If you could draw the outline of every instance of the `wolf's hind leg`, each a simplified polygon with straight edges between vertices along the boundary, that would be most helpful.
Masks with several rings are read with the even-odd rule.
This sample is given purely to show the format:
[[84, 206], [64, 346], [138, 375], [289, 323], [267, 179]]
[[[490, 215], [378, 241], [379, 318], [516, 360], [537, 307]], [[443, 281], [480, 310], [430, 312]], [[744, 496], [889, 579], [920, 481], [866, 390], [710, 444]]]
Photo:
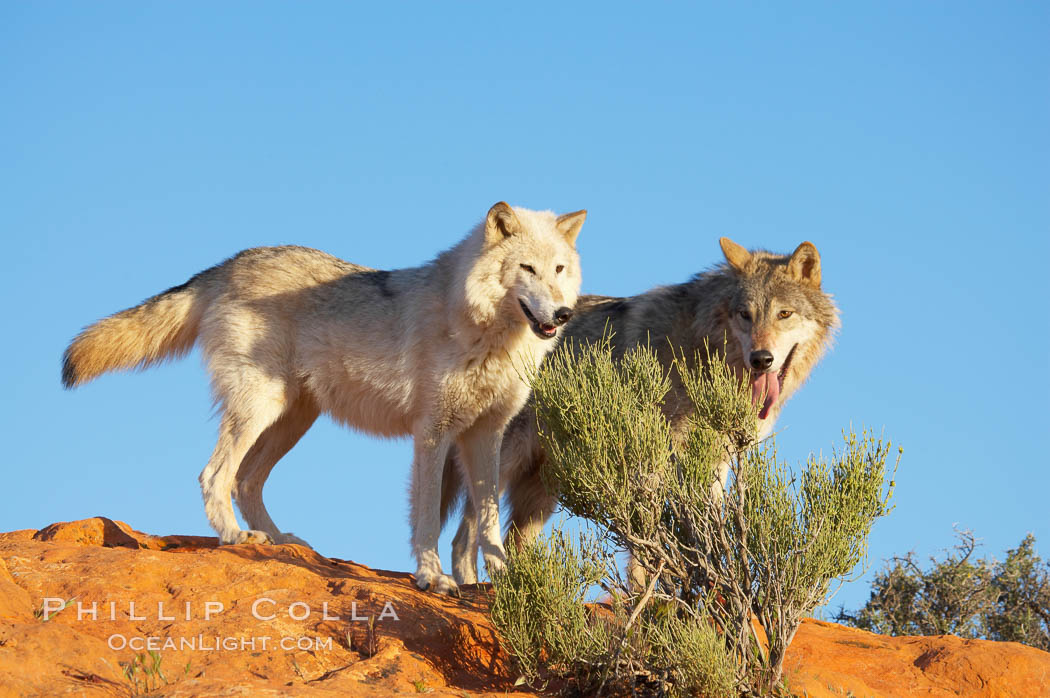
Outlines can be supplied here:
[[460, 471], [458, 451], [456, 448], [451, 448], [445, 462], [441, 483], [441, 495], [440, 514], [442, 530], [447, 523], [450, 516], [459, 506], [464, 498], [464, 483]]
[[283, 386], [261, 383], [241, 382], [237, 396], [242, 399], [238, 404], [226, 398], [217, 442], [211, 458], [199, 477], [207, 516], [211, 525], [218, 534], [222, 544], [254, 543], [273, 543], [267, 532], [256, 530], [241, 531], [233, 509], [232, 494], [239, 465], [258, 438], [281, 414], [285, 407]]
[[478, 536], [477, 513], [469, 496], [464, 500], [461, 522], [452, 544], [453, 574], [458, 584], [477, 584], [477, 564]]
[[477, 580], [477, 548], [476, 515], [469, 497], [465, 497], [465, 483], [461, 472], [462, 464], [458, 449], [452, 448], [446, 460], [442, 478], [441, 519], [443, 529], [452, 513], [462, 503], [462, 516], [461, 523], [452, 544], [453, 576], [458, 584], [474, 584]]
[[530, 464], [532, 466], [516, 472], [507, 486], [507, 502], [509, 510], [509, 521], [506, 546], [519, 545], [530, 542], [538, 536], [557, 507], [557, 501], [548, 491], [542, 480], [540, 472], [542, 462]]
[[725, 493], [725, 489], [727, 485], [731, 461], [727, 458], [716, 465], [716, 478], [711, 485], [711, 492], [713, 503], [720, 504], [724, 499]]
[[[544, 461], [542, 449], [536, 444], [535, 417], [531, 412], [525, 411], [517, 416], [506, 428], [500, 448], [499, 483], [500, 492], [506, 492], [510, 511], [509, 530], [504, 546], [516, 543], [520, 539], [531, 540], [540, 532], [556, 506], [556, 501], [547, 492], [540, 478], [539, 469]], [[453, 571], [459, 583], [475, 583], [477, 575], [478, 523], [476, 510], [468, 496], [464, 502], [461, 523], [453, 542]]]
[[264, 531], [276, 543], [294, 543], [310, 547], [305, 541], [290, 533], [282, 533], [273, 522], [263, 502], [262, 493], [265, 482], [276, 463], [293, 447], [312, 425], [319, 414], [316, 404], [308, 395], [301, 395], [282, 415], [261, 434], [242, 461], [237, 471], [235, 495], [238, 508], [250, 528]]
[[[468, 486], [468, 495], [476, 515], [477, 537], [489, 576], [492, 577], [505, 566], [506, 555], [501, 538], [499, 507], [499, 492], [500, 448], [502, 441], [502, 428], [492, 428], [491, 424], [479, 422], [464, 434], [458, 443]], [[464, 508], [465, 515], [469, 510], [465, 503]]]

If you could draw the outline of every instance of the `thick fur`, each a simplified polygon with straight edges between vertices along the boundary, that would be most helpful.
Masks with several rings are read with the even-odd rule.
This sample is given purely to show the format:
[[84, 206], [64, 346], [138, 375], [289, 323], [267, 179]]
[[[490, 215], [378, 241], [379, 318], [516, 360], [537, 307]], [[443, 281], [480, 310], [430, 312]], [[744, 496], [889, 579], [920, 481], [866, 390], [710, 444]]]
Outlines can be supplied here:
[[[566, 328], [557, 351], [566, 351], [569, 345], [596, 341], [611, 330], [614, 359], [633, 346], [649, 343], [664, 366], [670, 368], [674, 353], [706, 357], [706, 347], [721, 355], [739, 376], [757, 380], [761, 372], [750, 369], [751, 352], [770, 351], [774, 360], [763, 372], [779, 376], [780, 393], [761, 422], [760, 437], [768, 436], [785, 402], [804, 382], [829, 347], [839, 323], [839, 313], [830, 296], [821, 290], [820, 261], [816, 248], [806, 241], [790, 256], [747, 250], [725, 238], [720, 242], [727, 262], [684, 283], [658, 288], [630, 298], [581, 296], [573, 319]], [[546, 458], [537, 434], [536, 416], [528, 406], [507, 426], [501, 452], [500, 484], [508, 499], [510, 535], [529, 540], [539, 533], [557, 505], [553, 496], [545, 489], [540, 474]], [[468, 499], [464, 504], [464, 515], [453, 544], [453, 571], [459, 583], [475, 582], [477, 559], [473, 516]], [[675, 372], [671, 371], [672, 387], [664, 406], [675, 431], [682, 434], [693, 409]], [[442, 513], [444, 518], [454, 509], [462, 494], [456, 487], [456, 470], [451, 458], [447, 463]], [[729, 465], [724, 463], [719, 474], [724, 487]]]
[[[260, 493], [271, 470], [323, 412], [352, 427], [377, 435], [415, 437], [410, 509], [418, 586], [454, 594], [455, 582], [442, 573], [437, 551], [442, 470], [449, 448], [456, 445], [464, 472], [456, 474], [470, 498], [487, 565], [498, 568], [504, 559], [499, 525], [497, 473], [502, 431], [528, 398], [528, 388], [521, 378], [553, 348], [558, 327], [569, 319], [580, 288], [580, 266], [574, 242], [586, 215], [583, 211], [562, 215], [510, 207], [501, 201], [463, 241], [422, 267], [383, 272], [355, 265], [316, 250], [294, 246], [250, 249], [137, 306], [97, 322], [75, 338], [65, 353], [62, 375], [65, 386], [74, 387], [110, 370], [141, 368], [183, 354], [198, 341], [209, 369], [221, 419], [218, 443], [200, 478], [208, 519], [224, 543], [304, 543], [292, 534], [280, 532], [267, 512]], [[240, 530], [232, 505], [232, 494], [251, 530]]]

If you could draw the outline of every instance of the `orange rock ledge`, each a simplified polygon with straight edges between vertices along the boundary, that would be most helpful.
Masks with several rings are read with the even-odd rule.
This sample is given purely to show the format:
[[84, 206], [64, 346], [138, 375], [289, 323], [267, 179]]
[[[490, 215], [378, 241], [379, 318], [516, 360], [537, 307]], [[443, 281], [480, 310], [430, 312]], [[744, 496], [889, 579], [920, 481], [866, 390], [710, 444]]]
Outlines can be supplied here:
[[[96, 518], [0, 534], [0, 696], [65, 695], [106, 696], [150, 691], [157, 696], [246, 695], [256, 696], [429, 694], [435, 696], [531, 695], [515, 685], [512, 665], [487, 617], [488, 589], [483, 585], [466, 587], [458, 600], [416, 590], [409, 574], [369, 569], [353, 562], [327, 558], [302, 546], [218, 546], [215, 537], [148, 536], [116, 520]], [[798, 632], [785, 664], [785, 674], [795, 696], [1050, 696], [1050, 654], [1018, 644], [940, 637], [886, 637], [809, 619]], [[134, 680], [126, 677], [124, 667], [152, 647], [160, 661], [159, 672], [136, 671]], [[155, 659], [145, 657], [148, 671]]]

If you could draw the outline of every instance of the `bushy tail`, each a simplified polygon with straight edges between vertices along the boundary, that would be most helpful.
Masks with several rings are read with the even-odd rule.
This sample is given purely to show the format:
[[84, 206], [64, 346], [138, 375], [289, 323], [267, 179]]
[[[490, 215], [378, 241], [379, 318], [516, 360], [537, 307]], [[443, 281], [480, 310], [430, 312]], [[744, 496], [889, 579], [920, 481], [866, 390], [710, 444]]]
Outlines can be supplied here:
[[87, 327], [70, 343], [63, 355], [62, 380], [64, 387], [71, 388], [87, 382], [108, 371], [145, 368], [166, 359], [183, 356], [192, 348], [198, 336], [201, 317], [210, 300], [210, 282], [219, 267], [214, 267], [196, 275], [184, 284], [172, 288], [148, 299], [139, 305], [107, 317]]

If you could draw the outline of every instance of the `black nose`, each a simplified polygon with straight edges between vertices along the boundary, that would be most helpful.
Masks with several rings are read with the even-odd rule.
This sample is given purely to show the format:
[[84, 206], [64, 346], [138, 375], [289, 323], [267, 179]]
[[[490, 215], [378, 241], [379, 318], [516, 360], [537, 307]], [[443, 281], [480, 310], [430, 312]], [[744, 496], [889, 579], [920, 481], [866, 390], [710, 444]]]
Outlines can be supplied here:
[[573, 317], [573, 310], [564, 306], [557, 309], [554, 314], [554, 320], [556, 325], [560, 326], [565, 324]]
[[754, 351], [750, 354], [750, 364], [753, 369], [758, 370], [763, 370], [767, 369], [772, 365], [774, 358], [772, 353], [767, 350], [760, 350]]

